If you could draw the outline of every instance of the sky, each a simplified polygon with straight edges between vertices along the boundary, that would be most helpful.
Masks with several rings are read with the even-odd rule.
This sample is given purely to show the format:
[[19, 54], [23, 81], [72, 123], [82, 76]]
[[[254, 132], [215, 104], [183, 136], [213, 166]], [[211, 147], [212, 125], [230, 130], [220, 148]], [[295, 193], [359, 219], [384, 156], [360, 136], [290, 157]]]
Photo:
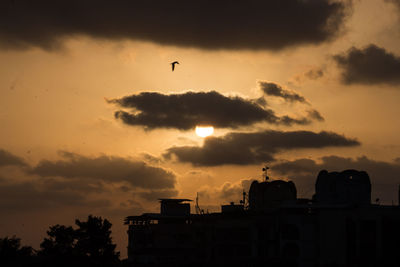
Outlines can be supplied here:
[[[270, 179], [292, 180], [296, 185], [298, 197], [312, 198], [315, 182], [319, 170], [338, 171], [352, 169], [368, 171], [372, 185], [372, 202], [379, 198], [381, 204], [398, 204], [397, 193], [400, 182], [400, 29], [400, 0], [321, 0], [220, 1], [149, 0], [145, 1], [11, 0], [0, 2], [0, 219], [0, 236], [19, 236], [24, 244], [38, 248], [50, 225], [61, 224], [72, 225], [76, 218], [83, 219], [91, 214], [109, 219], [113, 224], [113, 237], [122, 255], [126, 256], [127, 237], [124, 217], [159, 210], [158, 198], [195, 198], [198, 192], [200, 208], [211, 211], [219, 211], [219, 205], [240, 200], [242, 191], [248, 189], [252, 180], [263, 180], [262, 167], [269, 166]], [[204, 138], [196, 135], [195, 126], [214, 126], [214, 135]], [[174, 61], [180, 61], [172, 72], [170, 63]]]

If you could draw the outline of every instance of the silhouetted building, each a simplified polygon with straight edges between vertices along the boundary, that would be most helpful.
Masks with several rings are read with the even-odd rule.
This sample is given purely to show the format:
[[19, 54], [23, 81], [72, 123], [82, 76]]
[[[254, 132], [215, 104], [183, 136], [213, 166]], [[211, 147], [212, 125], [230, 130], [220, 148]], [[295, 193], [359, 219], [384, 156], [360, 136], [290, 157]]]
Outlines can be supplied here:
[[297, 198], [295, 183], [277, 180], [260, 182], [254, 181], [250, 187], [248, 203], [223, 205], [221, 213], [191, 214], [188, 199], [161, 199], [161, 213], [146, 213], [139, 216], [128, 216], [124, 222], [129, 225], [128, 261], [134, 266], [300, 266], [400, 266], [400, 206], [388, 206], [371, 204], [371, 183], [367, 173], [353, 170], [347, 170], [342, 172], [334, 172], [320, 171], [316, 183], [316, 191], [312, 200]]
[[294, 183], [290, 181], [275, 180], [267, 183], [267, 181], [263, 182], [253, 181], [250, 187], [249, 194], [249, 206], [250, 210], [260, 211], [274, 207], [280, 206], [283, 204], [292, 204], [296, 203], [297, 195], [297, 191]]
[[316, 187], [315, 198], [318, 203], [331, 204], [370, 204], [371, 200], [371, 183], [368, 174], [364, 171], [348, 170], [341, 172], [328, 172], [323, 169], [318, 175], [315, 187]]

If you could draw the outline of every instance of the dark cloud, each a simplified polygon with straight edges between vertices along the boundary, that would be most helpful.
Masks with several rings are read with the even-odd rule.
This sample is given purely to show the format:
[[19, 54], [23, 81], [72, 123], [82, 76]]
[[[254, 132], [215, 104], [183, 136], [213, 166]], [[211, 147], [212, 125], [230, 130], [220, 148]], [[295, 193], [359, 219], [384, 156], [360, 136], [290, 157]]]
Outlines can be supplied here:
[[174, 156], [180, 162], [201, 166], [215, 166], [227, 164], [243, 165], [258, 164], [273, 161], [275, 154], [281, 151], [293, 149], [308, 148], [320, 148], [332, 146], [356, 146], [361, 144], [358, 141], [332, 132], [324, 132], [316, 133], [308, 131], [293, 131], [287, 132], [268, 130], [268, 131], [248, 133], [238, 132], [230, 133], [222, 137], [210, 137], [205, 140], [202, 147], [192, 146], [170, 147], [163, 156], [169, 159]]
[[299, 159], [291, 161], [286, 161], [274, 164], [270, 167], [273, 173], [285, 176], [289, 178], [295, 182], [298, 189], [303, 190], [307, 188], [309, 195], [314, 192], [314, 184], [319, 171], [324, 169], [330, 171], [342, 171], [348, 169], [353, 169], [366, 171], [369, 175], [372, 183], [373, 196], [379, 197], [383, 201], [389, 204], [393, 200], [397, 200], [397, 193], [398, 185], [400, 182], [400, 163], [396, 161], [392, 162], [376, 161], [363, 156], [355, 159], [336, 156], [326, 156], [321, 158], [321, 162], [317, 162], [311, 159]]
[[303, 159], [299, 159], [292, 161], [283, 161], [279, 163], [273, 165], [273, 171], [283, 175], [286, 175], [291, 173], [295, 173], [299, 174], [303, 173], [314, 174], [319, 171], [319, 169], [323, 166], [318, 166], [318, 165], [314, 160], [310, 159], [302, 158]]
[[365, 156], [359, 157], [355, 159], [336, 156], [326, 156], [321, 158], [321, 162], [319, 163], [310, 159], [300, 159], [278, 163], [273, 165], [273, 170], [285, 175], [292, 173], [318, 173], [320, 169], [325, 169], [333, 171], [338, 171], [346, 169], [355, 169], [367, 171], [372, 176], [379, 180], [380, 183], [392, 183], [400, 180], [400, 165], [398, 161], [391, 162], [377, 161], [370, 159]]
[[321, 114], [316, 110], [314, 109], [309, 109], [311, 110], [307, 110], [308, 116], [310, 118], [317, 121], [323, 121], [325, 120]]
[[264, 96], [258, 98], [253, 100], [254, 102], [263, 107], [266, 107], [268, 105], [266, 99], [265, 100]]
[[270, 82], [264, 82], [260, 81], [261, 82], [258, 82], [259, 86], [265, 95], [280, 97], [287, 101], [292, 102], [297, 102], [306, 103], [306, 99], [302, 96], [295, 92], [283, 89], [282, 87], [277, 84]]
[[109, 182], [127, 182], [134, 187], [149, 189], [157, 189], [174, 188], [175, 182], [175, 174], [162, 168], [150, 166], [143, 162], [130, 160], [125, 158], [104, 155], [91, 158], [76, 154], [65, 152], [61, 155], [65, 158], [57, 161], [43, 160], [28, 172], [45, 177], [83, 178], [88, 178], [100, 181]]
[[146, 162], [153, 164], [159, 164], [163, 163], [163, 159], [155, 156], [148, 153], [141, 153], [141, 155]]
[[362, 49], [360, 49], [353, 47], [349, 49], [346, 53], [336, 55], [333, 57], [339, 67], [342, 71], [342, 81], [346, 84], [364, 84], [368, 85], [375, 84], [400, 84], [400, 57], [397, 56], [371, 43], [370, 45]]
[[23, 159], [19, 157], [14, 155], [6, 150], [0, 149], [0, 167], [3, 166], [16, 165], [21, 166], [25, 166], [27, 165]]
[[306, 77], [312, 80], [315, 80], [320, 78], [323, 77], [324, 73], [324, 71], [323, 70], [319, 68], [320, 69], [312, 69], [303, 74], [306, 76]]
[[287, 125], [285, 126], [290, 126], [294, 124], [302, 125], [306, 125], [311, 123], [312, 122], [310, 118], [306, 117], [304, 117], [297, 119], [290, 117], [286, 115], [280, 118], [280, 124]]
[[80, 178], [74, 179], [62, 179], [46, 178], [42, 178], [41, 181], [47, 190], [52, 191], [63, 191], [65, 190], [73, 192], [78, 192], [86, 194], [91, 193], [101, 193], [107, 191], [101, 181], [87, 181], [83, 182]]
[[[283, 89], [280, 85], [271, 82], [259, 81], [258, 85], [265, 96], [272, 96], [279, 97], [283, 99], [288, 102], [296, 102], [305, 104], [310, 105], [308, 101], [302, 96], [295, 91]], [[296, 119], [286, 116], [281, 117], [281, 123], [289, 125], [294, 124], [305, 125], [311, 123], [311, 121], [324, 121], [324, 119], [318, 111], [314, 109], [310, 109], [306, 111], [307, 116], [299, 119]], [[262, 98], [256, 99], [257, 103], [260, 103], [266, 105], [262, 100], [266, 101], [263, 96]]]
[[316, 44], [331, 40], [339, 34], [346, 14], [346, 5], [342, 2], [326, 0], [305, 1], [301, 0], [237, 1], [221, 0], [217, 1], [205, 0], [172, 0], [168, 1], [156, 0], [120, 1], [92, 0], [61, 0], [57, 1], [47, 0], [4, 0], [0, 5], [0, 44], [7, 49], [22, 49], [32, 47], [38, 47], [49, 50], [59, 48], [64, 38], [73, 37], [82, 35], [104, 40], [134, 40], [149, 41], [162, 44], [209, 49], [270, 49], [277, 50], [287, 47], [305, 44]]
[[280, 117], [276, 116], [273, 110], [266, 108], [252, 100], [248, 100], [237, 96], [233, 97], [225, 96], [215, 91], [209, 92], [188, 92], [180, 94], [171, 94], [167, 95], [154, 92], [146, 92], [124, 97], [120, 99], [108, 100], [108, 102], [117, 104], [124, 108], [132, 108], [132, 114], [122, 110], [115, 113], [115, 117], [122, 120], [125, 124], [132, 125], [143, 126], [149, 130], [157, 128], [174, 128], [182, 130], [194, 129], [197, 125], [211, 125], [215, 127], [228, 128], [236, 128], [240, 126], [248, 126], [258, 122], [266, 122], [272, 124], [282, 124], [286, 125], [299, 124], [308, 124], [312, 121], [308, 118], [302, 118], [298, 119], [287, 116]]
[[297, 87], [306, 82], [310, 80], [316, 80], [322, 78], [325, 74], [325, 66], [320, 66], [322, 67], [313, 67], [303, 72], [292, 77], [290, 81], [287, 83], [290, 85], [297, 86]]
[[38, 182], [23, 182], [19, 183], [0, 183], [0, 213], [8, 212], [10, 213], [24, 211], [64, 208], [71, 207], [79, 207], [83, 206], [90, 207], [106, 207], [110, 205], [110, 201], [103, 199], [89, 199], [86, 195], [84, 190], [70, 190], [67, 188], [59, 188], [49, 187], [45, 184]]

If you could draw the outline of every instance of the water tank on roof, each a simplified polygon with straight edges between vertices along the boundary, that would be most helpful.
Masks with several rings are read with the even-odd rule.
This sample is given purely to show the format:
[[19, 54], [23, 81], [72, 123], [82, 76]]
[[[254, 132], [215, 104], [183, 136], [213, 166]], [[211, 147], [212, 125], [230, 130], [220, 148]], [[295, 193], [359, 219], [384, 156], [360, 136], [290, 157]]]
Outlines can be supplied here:
[[185, 216], [190, 215], [190, 204], [188, 203], [184, 203], [182, 202], [193, 201], [189, 199], [159, 199], [161, 204], [160, 211], [161, 215], [174, 216]]
[[277, 180], [272, 181], [266, 181], [262, 182], [254, 181], [251, 185], [249, 192], [249, 208], [252, 210], [262, 210], [266, 208], [278, 206], [285, 203], [295, 202], [297, 197], [297, 191], [295, 186], [293, 182], [289, 181]]
[[327, 204], [371, 204], [371, 184], [369, 176], [365, 171], [347, 170], [340, 172], [329, 172], [323, 169], [318, 175], [315, 186], [316, 192], [314, 198], [316, 202]]

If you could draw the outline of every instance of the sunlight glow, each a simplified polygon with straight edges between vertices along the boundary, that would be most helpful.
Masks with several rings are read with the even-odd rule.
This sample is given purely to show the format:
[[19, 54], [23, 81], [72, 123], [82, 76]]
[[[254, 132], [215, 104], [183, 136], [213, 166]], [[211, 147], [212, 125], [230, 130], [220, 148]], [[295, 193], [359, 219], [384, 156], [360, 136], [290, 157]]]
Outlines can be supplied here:
[[196, 126], [195, 133], [196, 131], [196, 134], [200, 137], [204, 137], [202, 138], [212, 135], [214, 132], [214, 128], [211, 126], [203, 127], [205, 126]]

